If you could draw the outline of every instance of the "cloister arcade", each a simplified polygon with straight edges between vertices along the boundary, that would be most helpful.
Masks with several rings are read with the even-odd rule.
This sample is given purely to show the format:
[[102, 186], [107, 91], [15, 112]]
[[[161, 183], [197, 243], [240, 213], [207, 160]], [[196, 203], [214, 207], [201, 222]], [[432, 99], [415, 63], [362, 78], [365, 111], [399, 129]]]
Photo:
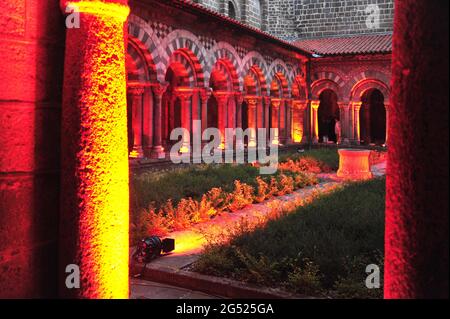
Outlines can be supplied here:
[[[180, 127], [187, 129], [191, 136], [183, 136], [182, 152], [189, 153], [194, 128], [193, 121], [201, 121], [202, 132], [209, 127], [218, 128], [222, 135], [221, 149], [225, 147], [223, 139], [225, 128], [250, 128], [250, 136], [245, 141], [246, 147], [257, 147], [257, 128], [267, 128], [267, 143], [277, 144], [281, 146], [305, 143], [338, 143], [333, 127], [336, 119], [340, 120], [342, 129], [341, 142], [346, 144], [373, 143], [381, 145], [387, 143], [386, 121], [388, 112], [389, 91], [384, 74], [380, 77], [357, 76], [347, 79], [326, 71], [310, 77], [307, 73], [307, 64], [312, 62], [306, 57], [294, 59], [289, 56], [263, 55], [257, 46], [240, 55], [237, 46], [215, 38], [215, 45], [208, 47], [200, 40], [201, 36], [184, 29], [175, 29], [161, 37], [151, 27], [156, 24], [131, 14], [128, 23], [127, 72], [127, 92], [128, 96], [130, 157], [163, 159], [176, 141], [171, 141], [170, 136], [173, 129]], [[270, 129], [274, 129], [274, 135], [270, 136]], [[368, 70], [367, 74], [377, 74]]]

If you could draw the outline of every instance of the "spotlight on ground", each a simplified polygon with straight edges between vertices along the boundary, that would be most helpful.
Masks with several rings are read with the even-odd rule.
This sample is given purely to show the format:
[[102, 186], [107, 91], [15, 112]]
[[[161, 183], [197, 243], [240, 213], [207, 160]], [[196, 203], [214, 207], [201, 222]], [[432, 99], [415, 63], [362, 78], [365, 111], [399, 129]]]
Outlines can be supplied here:
[[160, 257], [161, 255], [169, 253], [175, 249], [175, 240], [171, 238], [167, 238], [163, 239], [157, 236], [153, 236], [142, 239], [137, 246], [135, 253], [133, 255], [133, 259], [138, 262], [143, 263], [147, 263], [151, 261], [156, 258]]

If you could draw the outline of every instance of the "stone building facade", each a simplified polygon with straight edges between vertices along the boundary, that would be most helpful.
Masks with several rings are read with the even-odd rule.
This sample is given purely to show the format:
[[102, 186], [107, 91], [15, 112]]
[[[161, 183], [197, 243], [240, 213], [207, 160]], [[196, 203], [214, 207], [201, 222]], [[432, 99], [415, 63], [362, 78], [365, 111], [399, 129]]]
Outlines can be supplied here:
[[232, 17], [247, 24], [261, 29], [283, 39], [290, 40], [296, 40], [302, 38], [333, 37], [361, 34], [378, 34], [392, 32], [394, 0], [357, 0], [353, 1], [337, 0], [198, 0], [193, 2], [199, 3], [208, 8]]

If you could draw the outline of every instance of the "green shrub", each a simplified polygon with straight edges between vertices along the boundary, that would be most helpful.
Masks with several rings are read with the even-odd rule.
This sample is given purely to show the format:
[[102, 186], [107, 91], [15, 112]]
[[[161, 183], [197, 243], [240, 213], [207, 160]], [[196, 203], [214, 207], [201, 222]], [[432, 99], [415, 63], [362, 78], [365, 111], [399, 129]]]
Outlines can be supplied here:
[[[323, 195], [313, 202], [299, 209], [294, 213], [285, 215], [277, 220], [273, 220], [251, 232], [244, 232], [232, 238], [229, 244], [209, 246], [195, 266], [196, 271], [207, 273], [211, 268], [207, 261], [216, 258], [228, 258], [227, 267], [219, 267], [215, 262], [215, 275], [227, 276], [269, 285], [283, 285], [296, 292], [318, 290], [314, 283], [320, 282], [321, 291], [334, 291], [330, 293], [340, 297], [378, 297], [382, 292], [365, 289], [362, 278], [366, 278], [365, 266], [372, 263], [379, 264], [383, 261], [379, 259], [384, 247], [384, 215], [385, 179], [375, 179], [367, 182], [353, 183], [328, 195]], [[261, 272], [261, 265], [267, 266], [266, 270], [277, 268], [273, 265], [284, 261], [285, 265], [277, 265], [278, 269], [284, 267], [289, 271], [267, 273]], [[300, 255], [311, 263], [307, 268], [302, 264], [297, 268], [292, 266], [292, 262]], [[306, 286], [295, 288], [293, 283], [304, 281]], [[229, 267], [230, 263], [235, 267]], [[211, 250], [214, 254], [210, 255]]]

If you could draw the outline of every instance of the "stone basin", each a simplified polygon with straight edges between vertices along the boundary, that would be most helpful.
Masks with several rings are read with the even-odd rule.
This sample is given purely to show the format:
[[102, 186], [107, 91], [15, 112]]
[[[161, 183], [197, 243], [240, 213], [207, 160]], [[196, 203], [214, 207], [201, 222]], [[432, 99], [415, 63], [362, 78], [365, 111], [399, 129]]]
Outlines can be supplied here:
[[337, 173], [338, 177], [351, 180], [363, 180], [372, 178], [373, 174], [370, 170], [369, 156], [371, 152], [370, 150], [352, 149], [338, 149], [339, 157], [339, 169]]

